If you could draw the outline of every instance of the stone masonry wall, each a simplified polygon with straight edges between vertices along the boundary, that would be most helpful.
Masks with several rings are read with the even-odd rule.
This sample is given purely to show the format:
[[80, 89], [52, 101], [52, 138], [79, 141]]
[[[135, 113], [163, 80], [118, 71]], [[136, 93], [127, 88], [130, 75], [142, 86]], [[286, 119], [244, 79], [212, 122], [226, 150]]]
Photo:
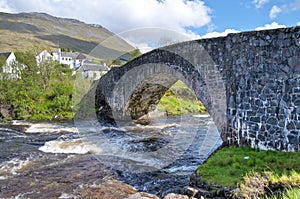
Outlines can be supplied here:
[[282, 29], [235, 34], [229, 35], [226, 39], [225, 47], [227, 51], [226, 57], [230, 59], [226, 63], [228, 71], [232, 71], [228, 77], [227, 81], [228, 103], [228, 122], [230, 136], [233, 141], [241, 145], [248, 144], [255, 147], [291, 151], [295, 151], [299, 150], [300, 136], [300, 27], [294, 28]]

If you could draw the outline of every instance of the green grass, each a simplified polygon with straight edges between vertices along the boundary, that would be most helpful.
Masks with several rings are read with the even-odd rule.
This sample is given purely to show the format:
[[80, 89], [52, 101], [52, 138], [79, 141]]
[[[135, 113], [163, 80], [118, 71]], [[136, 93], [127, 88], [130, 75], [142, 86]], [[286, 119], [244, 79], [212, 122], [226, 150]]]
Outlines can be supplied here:
[[[300, 188], [294, 188], [290, 189], [287, 189], [283, 196], [282, 195], [282, 199], [299, 199], [300, 197]], [[268, 197], [270, 198], [265, 198], [268, 199], [276, 199], [276, 197]]]
[[158, 110], [161, 112], [166, 112], [171, 115], [181, 114], [194, 113], [206, 113], [206, 109], [205, 108], [197, 98], [193, 92], [181, 81], [177, 81], [165, 94], [161, 99], [158, 105]]
[[214, 154], [202, 165], [197, 169], [196, 173], [201, 176], [203, 180], [209, 183], [216, 185], [220, 185], [228, 187], [235, 187], [236, 185], [241, 183], [246, 175], [254, 171], [260, 173], [267, 171], [271, 171], [276, 175], [280, 176], [284, 174], [288, 174], [294, 170], [299, 173], [300, 171], [300, 152], [296, 152], [294, 153], [290, 152], [268, 151], [263, 151], [247, 148], [249, 147], [225, 147]]

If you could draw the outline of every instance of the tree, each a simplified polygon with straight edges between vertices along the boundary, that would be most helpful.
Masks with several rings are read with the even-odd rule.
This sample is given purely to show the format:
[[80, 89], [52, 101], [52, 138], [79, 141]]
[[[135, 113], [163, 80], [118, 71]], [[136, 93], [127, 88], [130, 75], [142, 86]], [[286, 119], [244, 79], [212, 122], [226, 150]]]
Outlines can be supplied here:
[[139, 49], [135, 49], [131, 54], [131, 55], [133, 58], [134, 59], [140, 56], [141, 54], [142, 56], [142, 54]]

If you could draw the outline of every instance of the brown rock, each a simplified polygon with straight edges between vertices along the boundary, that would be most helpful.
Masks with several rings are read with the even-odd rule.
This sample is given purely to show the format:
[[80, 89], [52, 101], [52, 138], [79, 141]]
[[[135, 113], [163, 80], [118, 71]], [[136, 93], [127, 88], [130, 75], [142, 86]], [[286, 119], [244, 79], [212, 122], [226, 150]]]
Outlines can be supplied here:
[[0, 118], [7, 118], [11, 117], [9, 118], [13, 118], [15, 117], [15, 113], [14, 110], [13, 105], [0, 105]]

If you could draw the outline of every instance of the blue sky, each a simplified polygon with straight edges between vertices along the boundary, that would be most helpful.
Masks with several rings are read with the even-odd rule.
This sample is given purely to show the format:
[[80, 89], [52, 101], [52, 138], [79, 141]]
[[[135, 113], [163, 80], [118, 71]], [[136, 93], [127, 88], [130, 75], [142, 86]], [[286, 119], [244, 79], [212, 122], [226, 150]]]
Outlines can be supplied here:
[[[205, 4], [212, 9], [211, 15], [212, 23], [212, 28], [215, 24], [215, 30], [213, 31], [221, 32], [227, 29], [233, 29], [241, 31], [249, 30], [253, 30], [258, 27], [262, 27], [267, 24], [271, 24], [274, 22], [278, 24], [288, 26], [286, 27], [298, 25], [296, 24], [300, 22], [300, 1], [290, 0], [281, 0], [259, 1], [244, 0], [241, 1], [237, 0], [232, 0], [222, 1], [227, 3], [222, 3], [218, 0], [204, 0]], [[282, 10], [276, 15], [269, 16], [271, 11], [274, 6], [279, 8]], [[200, 28], [197, 30], [195, 29], [198, 33], [202, 35], [207, 33], [207, 29]], [[258, 2], [266, 2], [260, 4]]]
[[[12, 13], [29, 12], [44, 12], [59, 17], [74, 18], [89, 23], [102, 25], [111, 31], [117, 34], [130, 31], [133, 32], [138, 29], [149, 28], [157, 28], [171, 30], [179, 34], [186, 36], [191, 39], [223, 36], [228, 33], [254, 30], [295, 26], [300, 23], [300, 0], [201, 0], [85, 0], [0, 0], [0, 11]], [[133, 34], [136, 41], [131, 41], [139, 47], [145, 47], [149, 45], [149, 38], [137, 39], [136, 34]], [[164, 38], [166, 34], [161, 31]], [[157, 31], [153, 31], [157, 35]], [[150, 43], [155, 43], [155, 40]], [[176, 38], [174, 40], [181, 40]]]

